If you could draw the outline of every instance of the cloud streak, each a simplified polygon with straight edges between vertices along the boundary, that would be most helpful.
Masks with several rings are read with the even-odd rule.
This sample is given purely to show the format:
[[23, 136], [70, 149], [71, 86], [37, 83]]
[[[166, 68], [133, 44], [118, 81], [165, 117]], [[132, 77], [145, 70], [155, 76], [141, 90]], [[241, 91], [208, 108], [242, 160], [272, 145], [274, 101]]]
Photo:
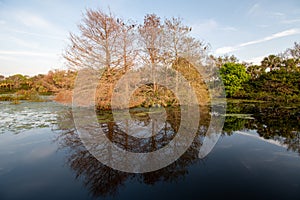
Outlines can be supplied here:
[[284, 24], [288, 24], [299, 23], [300, 22], [300, 18], [296, 19], [291, 19], [287, 20], [283, 20], [280, 22]]
[[54, 29], [54, 25], [53, 25], [49, 22], [43, 18], [39, 16], [28, 12], [22, 11], [20, 12], [18, 12], [17, 15], [15, 15], [18, 21], [22, 23], [24, 25], [28, 27], [38, 28], [43, 29], [47, 29], [49, 30]]
[[39, 52], [25, 51], [12, 51], [0, 50], [0, 55], [6, 55], [23, 56], [32, 56], [37, 57], [35, 56], [42, 57], [49, 57], [51, 58], [56, 57], [54, 53], [43, 53]]
[[46, 34], [40, 34], [38, 33], [25, 31], [19, 30], [8, 28], [6, 28], [6, 30], [11, 32], [19, 34], [23, 34], [32, 36], [36, 36], [42, 38], [46, 38], [56, 40], [65, 41], [69, 41], [66, 39], [67, 33], [65, 35], [61, 34], [62, 35]]
[[29, 12], [25, 10], [13, 10], [9, 12], [5, 11], [7, 12], [6, 17], [13, 19], [15, 23], [12, 24], [15, 26], [8, 26], [10, 27], [14, 27], [18, 26], [19, 27], [17, 29], [21, 32], [27, 32], [25, 31], [20, 31], [22, 30], [26, 30], [30, 32], [39, 32], [44, 34], [45, 33], [51, 33], [51, 35], [66, 35], [67, 32], [61, 27], [56, 24], [52, 23], [51, 20], [45, 18], [37, 14]]
[[209, 20], [206, 20], [201, 23], [196, 24], [192, 25], [193, 29], [192, 29], [194, 33], [198, 33], [201, 34], [205, 33], [209, 33], [213, 31], [219, 30], [226, 31], [236, 31], [238, 30], [234, 27], [230, 26], [224, 26], [218, 23], [216, 20], [212, 19], [207, 19]]
[[8, 36], [6, 39], [11, 42], [14, 43], [19, 46], [29, 48], [33, 48], [37, 49], [39, 46], [39, 44], [37, 42], [33, 41], [29, 42], [31, 41], [27, 41], [17, 37], [12, 36]]
[[289, 29], [284, 31], [273, 34], [269, 36], [265, 37], [261, 39], [251, 41], [243, 43], [233, 46], [229, 46], [223, 47], [216, 49], [215, 53], [218, 54], [225, 54], [233, 52], [238, 50], [243, 47], [245, 47], [251, 45], [257, 44], [272, 40], [276, 39], [293, 35], [300, 34], [300, 29], [298, 28], [292, 28], [294, 29]]
[[257, 3], [252, 6], [251, 7], [248, 11], [248, 15], [252, 15], [257, 12], [260, 8], [260, 5]]
[[269, 55], [263, 55], [265, 56], [261, 56], [255, 57], [245, 60], [245, 62], [250, 63], [257, 65], [259, 65], [264, 58], [268, 56]]

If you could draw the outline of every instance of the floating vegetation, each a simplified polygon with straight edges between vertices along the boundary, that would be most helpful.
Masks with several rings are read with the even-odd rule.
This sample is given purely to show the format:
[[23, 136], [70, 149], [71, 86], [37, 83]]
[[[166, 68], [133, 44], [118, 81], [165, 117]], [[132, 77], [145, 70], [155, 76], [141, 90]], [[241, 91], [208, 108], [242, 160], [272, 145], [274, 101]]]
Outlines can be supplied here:
[[0, 134], [7, 132], [19, 133], [27, 130], [35, 128], [54, 127], [57, 123], [57, 117], [59, 113], [63, 110], [68, 109], [68, 107], [58, 104], [54, 102], [39, 102], [34, 103], [26, 101], [18, 101], [22, 104], [16, 104], [12, 105], [14, 102], [0, 102]]

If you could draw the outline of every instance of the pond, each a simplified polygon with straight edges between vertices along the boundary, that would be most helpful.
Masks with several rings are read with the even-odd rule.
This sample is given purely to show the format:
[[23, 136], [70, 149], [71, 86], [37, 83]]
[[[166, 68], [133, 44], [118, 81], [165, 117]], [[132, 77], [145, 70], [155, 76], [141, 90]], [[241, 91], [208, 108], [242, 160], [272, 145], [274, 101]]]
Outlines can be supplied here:
[[[74, 122], [71, 107], [61, 105], [54, 102], [22, 102], [18, 105], [12, 105], [7, 102], [0, 102], [0, 199], [120, 199], [219, 199], [223, 198], [264, 199], [300, 199], [300, 110], [299, 105], [275, 105], [264, 103], [228, 103], [225, 121], [222, 133], [217, 143], [209, 154], [203, 158], [199, 158], [199, 151], [210, 122], [211, 114], [208, 109], [202, 110], [197, 133], [190, 146], [180, 158], [166, 167], [155, 171], [144, 173], [128, 173], [113, 169], [99, 162], [87, 149], [80, 138]], [[165, 146], [175, 137], [180, 125], [180, 108], [167, 108], [162, 123], [155, 123], [150, 117], [157, 111], [146, 109], [130, 109], [130, 118], [114, 120], [115, 115], [109, 112], [97, 112], [99, 126], [111, 142], [126, 150], [137, 153], [154, 151]], [[129, 136], [124, 130], [133, 132]], [[144, 127], [139, 130], [135, 127]], [[150, 134], [157, 131], [156, 135]]]

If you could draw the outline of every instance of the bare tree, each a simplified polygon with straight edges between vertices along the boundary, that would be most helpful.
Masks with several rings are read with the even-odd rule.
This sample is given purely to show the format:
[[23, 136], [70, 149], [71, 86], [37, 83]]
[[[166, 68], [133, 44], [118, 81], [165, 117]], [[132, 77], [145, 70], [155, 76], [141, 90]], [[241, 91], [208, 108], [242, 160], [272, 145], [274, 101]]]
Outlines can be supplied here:
[[287, 50], [290, 55], [295, 59], [296, 59], [300, 60], [300, 43], [294, 42], [294, 47], [292, 48], [290, 48]]
[[81, 69], [94, 69], [101, 72], [102, 74], [97, 90], [97, 101], [102, 101], [104, 106], [105, 105], [109, 104], [111, 95], [112, 95], [114, 85], [123, 73], [127, 72], [134, 64], [136, 53], [134, 46], [136, 38], [135, 35], [137, 25], [125, 23], [123, 19], [117, 18], [111, 13], [107, 14], [99, 10], [87, 10], [82, 22], [78, 26], [80, 34], [70, 34], [70, 39], [71, 43], [66, 50], [64, 56], [68, 62], [70, 68]]
[[182, 24], [182, 22], [181, 18], [176, 18], [174, 17], [170, 19], [165, 19], [164, 25], [165, 33], [165, 47], [164, 51], [165, 53], [165, 57], [167, 57], [171, 58], [172, 62], [178, 59], [184, 52], [183, 53], [183, 48], [185, 45], [185, 39], [190, 31], [191, 31], [191, 27], [186, 26]]
[[[165, 69], [165, 81], [171, 77], [167, 77], [168, 71], [182, 57], [190, 62], [181, 62], [181, 64], [188, 64], [193, 63], [194, 68], [200, 62], [205, 52], [205, 47], [202, 42], [190, 36], [191, 28], [182, 24], [181, 18], [175, 18], [167, 19], [162, 23], [160, 18], [154, 14], [149, 14], [144, 17], [144, 21], [142, 25], [138, 25], [130, 21], [126, 21], [116, 17], [111, 13], [106, 14], [100, 10], [87, 10], [82, 21], [78, 26], [79, 30], [79, 34], [70, 34], [70, 44], [65, 51], [64, 56], [70, 68], [79, 70], [89, 68], [101, 72], [100, 83], [96, 92], [97, 97], [97, 101], [102, 102], [102, 105], [109, 105], [113, 91], [114, 86], [121, 77], [130, 70], [134, 71], [138, 74], [139, 67], [148, 70], [152, 80], [152, 84], [147, 85], [146, 90], [142, 89], [146, 95], [153, 94], [164, 94], [167, 90], [163, 89], [157, 93], [159, 88], [157, 83], [158, 81], [157, 76], [163, 77], [163, 69]], [[126, 91], [129, 91], [128, 86], [132, 81], [129, 77], [129, 82], [126, 82]], [[178, 72], [176, 72], [176, 83], [179, 83], [178, 77]], [[167, 91], [164, 96], [171, 95]]]
[[[187, 35], [191, 30], [191, 28], [182, 24], [182, 20], [179, 18], [174, 18], [174, 17], [170, 19], [165, 19], [164, 26], [165, 31], [163, 32], [167, 33], [164, 35], [165, 37], [163, 58], [165, 62], [164, 62], [166, 66], [166, 71], [168, 65], [173, 65], [174, 63], [178, 63], [178, 59], [183, 56], [184, 52], [183, 53], [183, 48], [185, 45], [185, 39]], [[177, 94], [178, 92], [179, 76], [179, 73], [177, 69], [176, 71], [176, 86], [175, 90]]]
[[120, 25], [115, 18], [111, 13], [107, 14], [99, 10], [95, 11], [91, 10], [87, 10], [83, 20], [81, 24], [79, 24], [80, 35], [70, 34], [71, 43], [65, 53], [64, 56], [67, 60], [70, 67], [75, 69], [86, 68], [100, 69], [105, 68], [108, 72], [114, 67], [118, 67], [120, 63], [120, 58], [117, 51], [117, 42], [119, 35], [120, 29]]
[[118, 46], [119, 52], [122, 58], [122, 60], [121, 64], [123, 68], [125, 73], [133, 66], [134, 66], [134, 62], [137, 55], [136, 45], [137, 39], [137, 35], [136, 31], [137, 25], [129, 20], [126, 24], [122, 19], [118, 18], [117, 17], [117, 21], [120, 25], [119, 40]]
[[[137, 40], [136, 41], [137, 35], [136, 31], [137, 29], [137, 25], [129, 20], [126, 24], [122, 19], [118, 18], [117, 21], [120, 25], [119, 41], [118, 46], [119, 46], [118, 50], [121, 57], [122, 58], [121, 65], [123, 69], [123, 73], [127, 73], [134, 65], [136, 56], [137, 56], [136, 44]], [[126, 96], [129, 96], [129, 85], [133, 82], [132, 78], [127, 78], [125, 82], [124, 81], [125, 87], [125, 92]]]
[[161, 49], [163, 38], [163, 27], [160, 19], [157, 15], [153, 14], [149, 14], [145, 16], [144, 20], [144, 24], [139, 26], [140, 41], [142, 48], [142, 49], [145, 54], [146, 55], [142, 55], [144, 61], [146, 65], [150, 63], [152, 76], [153, 84], [153, 89], [155, 92], [157, 88], [155, 79], [156, 73], [156, 67], [158, 64], [159, 59], [159, 54]]

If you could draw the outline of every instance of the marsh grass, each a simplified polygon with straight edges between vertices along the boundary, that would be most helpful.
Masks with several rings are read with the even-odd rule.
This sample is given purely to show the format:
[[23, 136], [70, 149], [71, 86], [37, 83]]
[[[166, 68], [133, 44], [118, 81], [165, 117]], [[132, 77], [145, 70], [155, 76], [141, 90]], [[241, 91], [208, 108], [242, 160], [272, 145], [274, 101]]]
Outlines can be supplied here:
[[47, 101], [39, 95], [35, 90], [21, 90], [17, 92], [12, 94], [4, 94], [0, 95], [0, 101], [10, 101], [12, 105], [13, 104], [20, 104], [21, 102], [21, 100], [25, 100], [33, 102], [42, 102]]

